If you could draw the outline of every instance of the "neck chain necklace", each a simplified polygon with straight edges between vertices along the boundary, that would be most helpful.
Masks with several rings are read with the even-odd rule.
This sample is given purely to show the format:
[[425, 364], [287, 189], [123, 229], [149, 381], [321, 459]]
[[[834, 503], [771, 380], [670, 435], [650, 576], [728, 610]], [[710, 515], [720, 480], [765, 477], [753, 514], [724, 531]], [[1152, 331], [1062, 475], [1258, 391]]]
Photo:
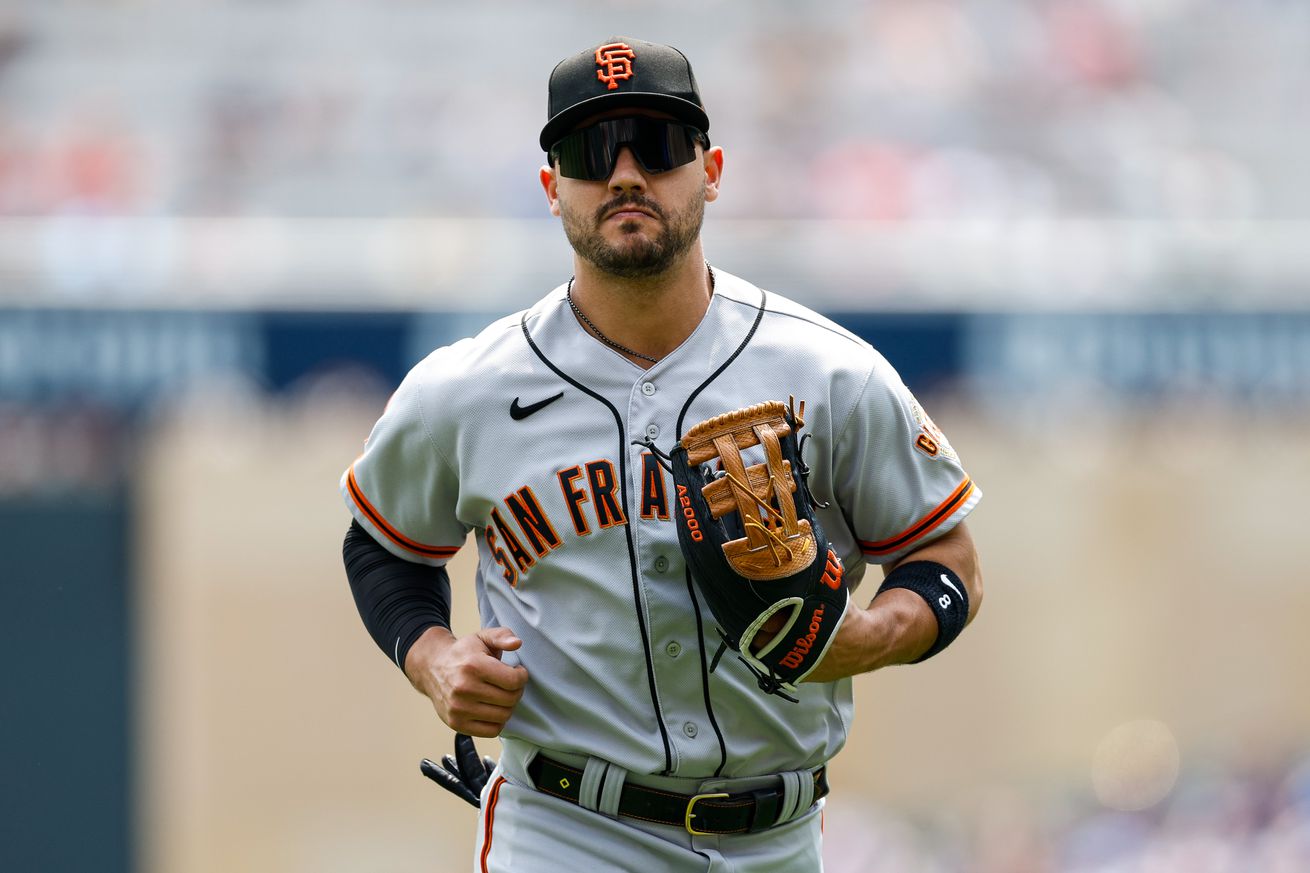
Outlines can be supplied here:
[[[588, 326], [597, 338], [607, 345], [625, 354], [653, 364], [658, 363], [658, 359], [641, 353], [620, 344], [606, 336], [581, 310], [574, 301], [571, 294], [571, 289], [575, 277], [570, 277], [566, 291], [566, 297], [569, 305], [575, 315]], [[706, 266], [712, 295], [715, 288], [715, 274], [707, 261]]]

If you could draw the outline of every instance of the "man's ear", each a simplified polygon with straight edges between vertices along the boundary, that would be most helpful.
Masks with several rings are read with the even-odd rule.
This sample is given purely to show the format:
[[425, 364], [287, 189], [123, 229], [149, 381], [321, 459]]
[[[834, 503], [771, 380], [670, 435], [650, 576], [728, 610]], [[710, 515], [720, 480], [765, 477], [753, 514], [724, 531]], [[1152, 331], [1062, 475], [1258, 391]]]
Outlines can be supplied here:
[[722, 148], [715, 146], [704, 151], [705, 189], [705, 198], [707, 202], [717, 199], [723, 171], [724, 157]]
[[552, 166], [544, 165], [539, 169], [539, 177], [546, 196], [551, 214], [558, 217], [560, 212], [557, 190], [557, 179], [556, 174]]

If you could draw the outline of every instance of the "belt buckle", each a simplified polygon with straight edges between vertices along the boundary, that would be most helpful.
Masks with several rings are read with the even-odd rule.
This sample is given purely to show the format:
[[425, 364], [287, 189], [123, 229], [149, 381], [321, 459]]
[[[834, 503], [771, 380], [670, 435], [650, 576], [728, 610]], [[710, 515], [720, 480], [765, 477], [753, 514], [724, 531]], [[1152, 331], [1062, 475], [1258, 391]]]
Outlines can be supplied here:
[[729, 793], [707, 793], [694, 795], [687, 803], [684, 821], [685, 828], [690, 835], [714, 835], [714, 832], [696, 830], [692, 824], [692, 819], [696, 816], [693, 810], [697, 802], [704, 800], [729, 797]]

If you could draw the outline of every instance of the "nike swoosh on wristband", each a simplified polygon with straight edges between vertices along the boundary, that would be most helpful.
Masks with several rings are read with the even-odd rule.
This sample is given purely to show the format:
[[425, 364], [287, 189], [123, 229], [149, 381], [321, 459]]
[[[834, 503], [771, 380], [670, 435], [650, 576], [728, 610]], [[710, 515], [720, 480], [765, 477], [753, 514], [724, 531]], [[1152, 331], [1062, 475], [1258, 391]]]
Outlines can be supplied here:
[[511, 417], [515, 420], [521, 420], [526, 418], [562, 397], [564, 392], [561, 391], [555, 395], [534, 403], [524, 406], [519, 406], [519, 398], [517, 397], [511, 402], [510, 413]]
[[950, 580], [948, 576], [944, 574], [940, 574], [941, 581], [949, 587], [963, 600], [963, 595], [959, 590]]

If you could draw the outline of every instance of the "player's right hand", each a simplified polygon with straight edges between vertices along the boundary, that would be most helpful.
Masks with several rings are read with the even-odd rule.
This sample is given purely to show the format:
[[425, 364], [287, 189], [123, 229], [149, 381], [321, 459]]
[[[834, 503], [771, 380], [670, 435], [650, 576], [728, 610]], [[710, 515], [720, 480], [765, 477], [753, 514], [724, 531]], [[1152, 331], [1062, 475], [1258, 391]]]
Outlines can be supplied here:
[[479, 737], [494, 737], [499, 735], [521, 697], [528, 680], [528, 670], [521, 665], [509, 665], [500, 660], [503, 652], [517, 650], [523, 643], [510, 629], [502, 627], [486, 628], [458, 639], [446, 628], [434, 627], [427, 630], [411, 648], [405, 659], [405, 671], [416, 688], [428, 696], [442, 721], [457, 732]]

